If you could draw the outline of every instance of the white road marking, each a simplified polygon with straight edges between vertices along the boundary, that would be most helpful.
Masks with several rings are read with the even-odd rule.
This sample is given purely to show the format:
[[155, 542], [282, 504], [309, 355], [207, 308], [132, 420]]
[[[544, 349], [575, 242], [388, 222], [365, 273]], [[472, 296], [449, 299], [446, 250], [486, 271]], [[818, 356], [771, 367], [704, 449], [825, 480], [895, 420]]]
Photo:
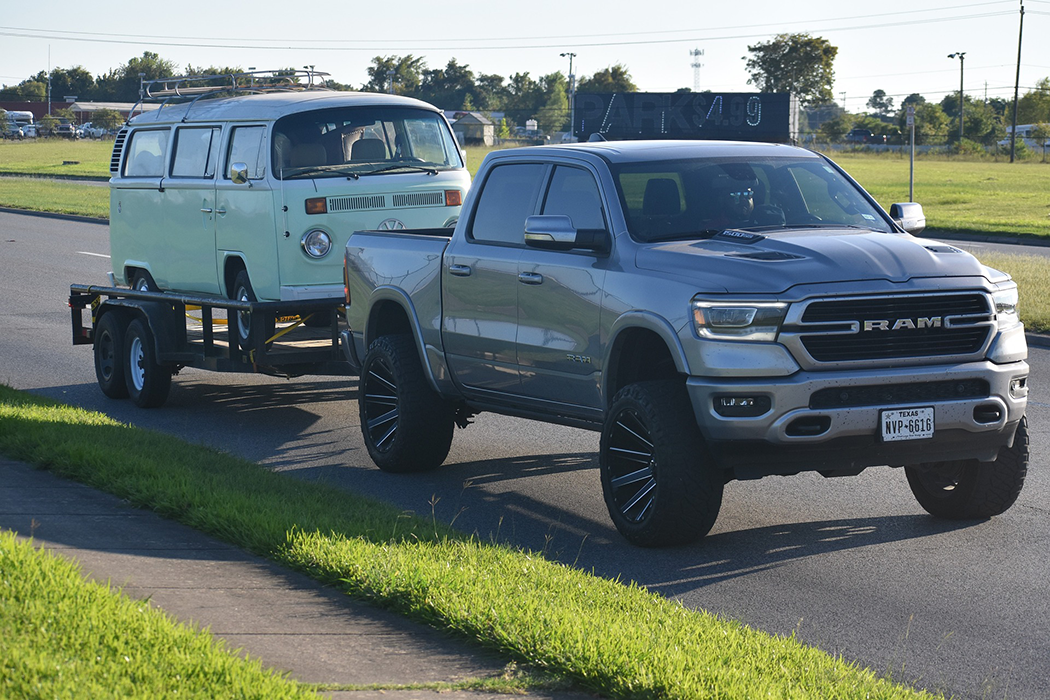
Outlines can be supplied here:
[[82, 251], [78, 251], [78, 254], [80, 254], [97, 257], [105, 258], [109, 259], [111, 256], [106, 254], [102, 254]]

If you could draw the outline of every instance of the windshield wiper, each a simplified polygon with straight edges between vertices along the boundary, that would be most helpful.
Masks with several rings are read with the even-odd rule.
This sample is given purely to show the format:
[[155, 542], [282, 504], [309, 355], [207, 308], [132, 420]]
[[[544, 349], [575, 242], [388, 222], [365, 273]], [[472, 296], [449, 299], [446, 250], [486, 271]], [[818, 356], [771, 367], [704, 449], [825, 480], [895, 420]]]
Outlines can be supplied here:
[[296, 172], [283, 174], [283, 179], [294, 179], [302, 177], [311, 177], [318, 174], [333, 175], [343, 175], [349, 178], [355, 179], [359, 179], [360, 174], [354, 171], [340, 167], [326, 166], [318, 166], [314, 167], [308, 167], [300, 169], [296, 169]]
[[434, 168], [404, 163], [399, 163], [382, 167], [375, 170], [360, 173], [361, 176], [378, 174], [395, 170], [411, 170], [425, 172], [431, 175], [437, 175], [438, 171]]

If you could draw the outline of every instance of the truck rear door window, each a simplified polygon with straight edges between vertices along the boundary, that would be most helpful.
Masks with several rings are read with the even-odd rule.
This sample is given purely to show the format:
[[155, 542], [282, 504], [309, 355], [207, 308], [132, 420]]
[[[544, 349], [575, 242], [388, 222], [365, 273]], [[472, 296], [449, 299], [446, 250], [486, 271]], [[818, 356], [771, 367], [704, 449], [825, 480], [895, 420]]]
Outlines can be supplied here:
[[546, 165], [531, 163], [501, 165], [493, 169], [486, 179], [474, 217], [470, 233], [472, 238], [477, 241], [523, 245], [525, 219], [535, 212], [538, 197], [546, 169]]
[[229, 179], [230, 167], [235, 163], [245, 163], [248, 168], [248, 179], [262, 179], [265, 175], [265, 160], [263, 156], [262, 146], [264, 134], [264, 126], [258, 126], [238, 127], [233, 130], [230, 141], [229, 151], [224, 174], [225, 179]]
[[217, 127], [200, 128], [196, 127], [185, 127], [177, 129], [174, 149], [175, 153], [172, 168], [171, 176], [181, 178], [209, 178], [214, 176], [215, 164], [215, 150], [218, 144], [219, 131]]
[[126, 150], [127, 154], [124, 173], [124, 177], [163, 177], [169, 130], [138, 130], [133, 132]]

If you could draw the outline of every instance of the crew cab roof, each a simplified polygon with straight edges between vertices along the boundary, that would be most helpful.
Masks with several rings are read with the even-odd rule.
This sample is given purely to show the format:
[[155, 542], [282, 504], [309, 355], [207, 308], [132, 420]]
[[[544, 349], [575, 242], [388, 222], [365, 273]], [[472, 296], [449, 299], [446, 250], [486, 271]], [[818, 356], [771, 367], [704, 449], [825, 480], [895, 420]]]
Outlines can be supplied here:
[[509, 157], [522, 157], [531, 156], [546, 157], [559, 154], [568, 156], [586, 154], [599, 157], [611, 163], [645, 162], [666, 160], [741, 157], [748, 158], [785, 156], [818, 158], [812, 151], [783, 144], [729, 141], [665, 140], [633, 141], [604, 141], [559, 145], [526, 147], [498, 152]]
[[269, 121], [291, 114], [329, 108], [365, 106], [406, 107], [438, 112], [437, 108], [425, 102], [403, 96], [375, 93], [322, 90], [277, 92], [208, 99], [165, 105], [156, 110], [137, 115], [129, 122], [134, 126], [183, 122], [245, 121]]

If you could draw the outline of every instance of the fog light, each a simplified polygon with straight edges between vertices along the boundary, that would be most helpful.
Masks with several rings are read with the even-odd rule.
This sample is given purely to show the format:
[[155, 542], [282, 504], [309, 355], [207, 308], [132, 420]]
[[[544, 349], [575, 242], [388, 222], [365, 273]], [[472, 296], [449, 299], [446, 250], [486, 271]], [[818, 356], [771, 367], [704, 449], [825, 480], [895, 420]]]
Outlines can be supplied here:
[[734, 396], [715, 396], [714, 401], [715, 412], [724, 417], [756, 417], [764, 414], [771, 409], [771, 399], [767, 396], [738, 395]]
[[1027, 396], [1028, 392], [1027, 381], [1027, 377], [1018, 377], [1012, 379], [1010, 383], [1010, 393], [1012, 398], [1021, 398]]

